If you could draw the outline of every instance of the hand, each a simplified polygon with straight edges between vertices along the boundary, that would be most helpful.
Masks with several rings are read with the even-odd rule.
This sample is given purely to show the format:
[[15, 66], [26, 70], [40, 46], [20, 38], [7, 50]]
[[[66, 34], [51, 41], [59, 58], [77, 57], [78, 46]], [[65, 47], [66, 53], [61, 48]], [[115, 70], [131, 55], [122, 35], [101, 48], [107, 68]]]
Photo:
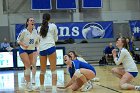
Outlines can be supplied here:
[[113, 57], [116, 57], [116, 49], [113, 49], [112, 51]]
[[28, 48], [28, 45], [26, 45], [22, 46], [26, 49]]

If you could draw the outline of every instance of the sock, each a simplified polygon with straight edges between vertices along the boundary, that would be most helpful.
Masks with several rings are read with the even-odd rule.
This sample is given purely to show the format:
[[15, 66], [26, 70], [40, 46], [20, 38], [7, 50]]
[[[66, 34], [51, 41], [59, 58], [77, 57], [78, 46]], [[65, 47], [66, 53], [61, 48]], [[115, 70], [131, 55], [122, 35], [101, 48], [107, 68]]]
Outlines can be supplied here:
[[52, 93], [57, 93], [56, 87], [57, 89], [57, 87], [53, 85], [52, 88]]
[[40, 85], [40, 90], [44, 90], [44, 88], [45, 90], [44, 85]]

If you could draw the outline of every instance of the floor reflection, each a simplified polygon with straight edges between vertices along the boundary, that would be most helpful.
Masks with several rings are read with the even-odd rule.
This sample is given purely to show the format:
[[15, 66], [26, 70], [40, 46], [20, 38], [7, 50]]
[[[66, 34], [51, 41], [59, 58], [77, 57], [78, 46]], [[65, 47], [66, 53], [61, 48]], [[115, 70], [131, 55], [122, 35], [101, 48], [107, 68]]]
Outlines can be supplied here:
[[14, 89], [14, 72], [10, 72], [4, 73], [6, 72], [1, 72], [0, 75], [0, 91], [6, 90], [9, 91], [13, 91]]
[[[22, 80], [24, 76], [24, 72], [20, 70], [21, 71], [4, 71], [0, 72], [0, 91], [13, 91], [17, 89], [21, 89], [19, 88], [22, 87]], [[62, 69], [58, 70], [57, 71], [57, 86], [63, 86], [64, 84], [64, 70], [60, 70]], [[46, 87], [48, 87], [52, 86], [52, 78], [51, 71], [49, 70], [46, 71], [45, 79], [45, 83], [44, 83]], [[41, 71], [37, 71], [36, 74], [36, 82], [35, 86], [39, 86], [40, 84], [39, 78], [40, 72]]]

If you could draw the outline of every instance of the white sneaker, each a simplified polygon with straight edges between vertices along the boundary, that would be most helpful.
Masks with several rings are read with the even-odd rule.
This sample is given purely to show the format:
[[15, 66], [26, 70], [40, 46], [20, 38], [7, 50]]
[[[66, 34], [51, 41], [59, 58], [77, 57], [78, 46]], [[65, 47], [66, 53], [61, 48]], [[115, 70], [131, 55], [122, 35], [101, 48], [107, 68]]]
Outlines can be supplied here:
[[26, 85], [25, 90], [29, 92], [33, 91], [32, 86], [30, 82], [29, 81]]
[[140, 91], [140, 86], [135, 86], [135, 89], [139, 91]]
[[88, 81], [88, 82], [92, 87], [93, 89], [93, 84], [91, 80]]
[[94, 87], [90, 84], [84, 84], [81, 89], [81, 92], [86, 92], [92, 89]]
[[57, 93], [57, 87], [56, 86], [52, 86], [52, 93]]
[[93, 78], [92, 81], [95, 82], [99, 82], [100, 79], [98, 78]]
[[45, 91], [46, 90], [44, 86], [42, 84], [40, 87], [40, 91]]
[[45, 93], [46, 90], [44, 86], [42, 85], [38, 86], [37, 85], [34, 89], [34, 91], [39, 92], [40, 90], [40, 93]]
[[26, 81], [24, 77], [21, 79], [21, 83], [26, 83]]

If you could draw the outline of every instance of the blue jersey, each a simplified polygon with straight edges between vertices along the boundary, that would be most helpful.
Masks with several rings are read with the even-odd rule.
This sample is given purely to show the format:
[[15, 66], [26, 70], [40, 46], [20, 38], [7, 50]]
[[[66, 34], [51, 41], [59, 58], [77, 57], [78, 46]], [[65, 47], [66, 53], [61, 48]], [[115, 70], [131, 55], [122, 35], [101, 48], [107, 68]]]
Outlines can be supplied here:
[[96, 72], [94, 68], [94, 67], [87, 63], [77, 60], [73, 60], [72, 63], [72, 67], [69, 67], [68, 70], [70, 74], [71, 79], [77, 69], [83, 68], [91, 70], [96, 74]]

